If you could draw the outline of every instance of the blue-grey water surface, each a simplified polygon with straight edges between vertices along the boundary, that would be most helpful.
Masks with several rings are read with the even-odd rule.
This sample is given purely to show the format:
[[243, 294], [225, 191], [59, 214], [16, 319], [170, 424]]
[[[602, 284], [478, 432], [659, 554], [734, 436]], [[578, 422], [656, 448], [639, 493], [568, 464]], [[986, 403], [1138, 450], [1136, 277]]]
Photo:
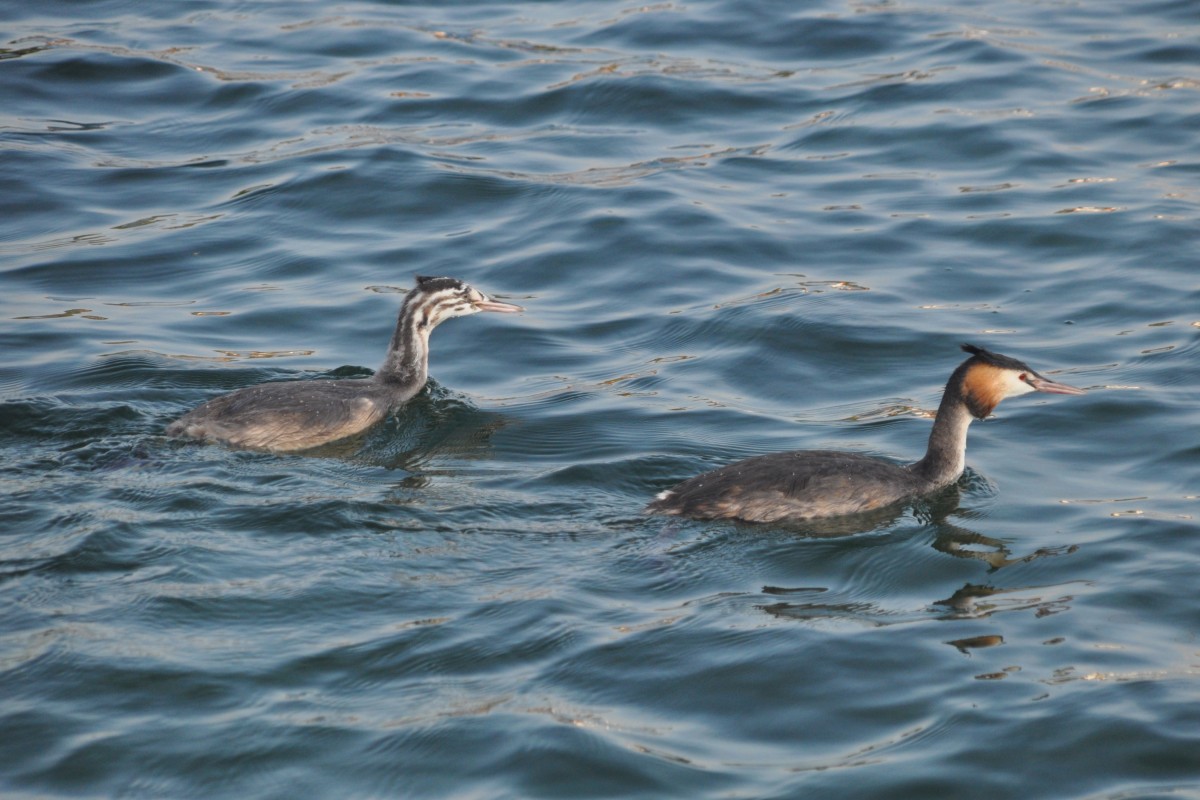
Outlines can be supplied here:
[[[1200, 12], [1187, 0], [696, 2], [48, 2], [8, 4], [0, 16], [0, 481], [0, 795], [19, 798], [1200, 798]], [[675, 481], [744, 456], [790, 448], [842, 448], [900, 460], [918, 458], [961, 341], [989, 346], [1089, 394], [1014, 398], [972, 429], [967, 472], [955, 490], [860, 532], [644, 518], [643, 503]], [[430, 388], [370, 434], [308, 454], [281, 456], [166, 440], [165, 424], [209, 397], [260, 381], [367, 375], [380, 364], [403, 294], [417, 274], [455, 275], [528, 311], [453, 320], [434, 333]]]

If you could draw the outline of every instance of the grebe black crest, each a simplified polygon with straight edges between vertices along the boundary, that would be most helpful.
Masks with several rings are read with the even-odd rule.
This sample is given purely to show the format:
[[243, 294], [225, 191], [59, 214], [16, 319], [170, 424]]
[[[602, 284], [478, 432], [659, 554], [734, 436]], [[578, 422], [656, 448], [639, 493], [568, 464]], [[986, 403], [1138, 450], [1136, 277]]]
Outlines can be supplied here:
[[936, 415], [925, 456], [914, 464], [898, 465], [859, 454], [834, 451], [792, 451], [754, 457], [701, 474], [660, 493], [645, 509], [647, 513], [671, 514], [697, 519], [733, 519], [751, 522], [779, 522], [812, 520], [870, 512], [936, 491], [955, 482], [964, 471], [967, 430], [972, 420], [985, 418], [1002, 399], [1032, 392], [1077, 395], [1086, 393], [1082, 389], [1049, 380], [1019, 360], [972, 345], [961, 346], [970, 356], [950, 376]]
[[273, 382], [256, 385], [214, 398], [171, 423], [165, 431], [170, 436], [225, 443], [231, 446], [280, 452], [299, 451], [354, 435], [372, 426], [417, 394], [427, 382], [429, 336], [434, 327], [449, 318], [483, 312], [511, 313], [524, 310], [518, 306], [494, 300], [456, 278], [419, 276], [405, 299], [383, 365], [371, 378]]

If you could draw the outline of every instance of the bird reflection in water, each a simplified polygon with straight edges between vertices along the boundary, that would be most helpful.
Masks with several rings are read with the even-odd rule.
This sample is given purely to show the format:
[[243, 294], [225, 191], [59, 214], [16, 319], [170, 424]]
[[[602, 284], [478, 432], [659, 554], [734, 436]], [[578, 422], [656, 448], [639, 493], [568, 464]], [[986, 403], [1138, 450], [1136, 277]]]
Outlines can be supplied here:
[[[1071, 598], [1059, 596], [1049, 599], [1043, 596], [1049, 587], [1017, 587], [999, 588], [986, 584], [967, 583], [947, 598], [933, 601], [916, 615], [889, 610], [870, 602], [807, 602], [792, 600], [761, 604], [759, 609], [777, 618], [799, 620], [851, 619], [879, 626], [927, 618], [930, 609], [940, 609], [937, 619], [984, 618], [997, 611], [1034, 608], [1040, 617], [1064, 610]], [[1016, 556], [1007, 542], [949, 521], [949, 517], [961, 511], [959, 489], [955, 486], [910, 508], [915, 518], [933, 530], [932, 547], [939, 552], [958, 558], [979, 561], [987, 565], [988, 574], [1016, 564], [1026, 564], [1046, 557], [1073, 554], [1078, 548], [1074, 545], [1038, 549], [1025, 555]], [[809, 537], [831, 538], [887, 529], [899, 520], [906, 509], [900, 509], [806, 525], [800, 532]], [[762, 593], [773, 597], [824, 594], [829, 590], [823, 587], [789, 588], [766, 586]]]

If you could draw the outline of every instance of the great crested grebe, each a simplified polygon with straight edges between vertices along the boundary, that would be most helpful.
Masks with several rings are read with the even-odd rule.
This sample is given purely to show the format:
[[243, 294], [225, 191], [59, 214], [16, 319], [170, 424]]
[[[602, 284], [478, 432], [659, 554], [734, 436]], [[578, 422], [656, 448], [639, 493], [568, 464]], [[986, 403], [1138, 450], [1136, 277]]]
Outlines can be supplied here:
[[355, 379], [270, 382], [244, 388], [208, 401], [171, 423], [165, 431], [170, 436], [220, 442], [237, 447], [282, 452], [299, 451], [347, 437], [369, 428], [418, 393], [427, 381], [429, 336], [434, 327], [449, 318], [483, 312], [511, 313], [524, 310], [519, 306], [496, 301], [456, 278], [420, 276], [406, 297], [382, 367], [370, 378]]
[[971, 345], [962, 345], [962, 349], [972, 355], [951, 374], [938, 409], [925, 456], [915, 463], [902, 466], [859, 454], [824, 450], [783, 452], [753, 457], [698, 475], [660, 493], [644, 510], [648, 513], [677, 515], [697, 519], [732, 519], [753, 522], [804, 521], [869, 512], [932, 492], [954, 483], [964, 471], [967, 433], [972, 419], [984, 419], [1002, 399], [1035, 391], [1055, 394], [1084, 395], [1084, 390], [1044, 378], [1021, 361]]

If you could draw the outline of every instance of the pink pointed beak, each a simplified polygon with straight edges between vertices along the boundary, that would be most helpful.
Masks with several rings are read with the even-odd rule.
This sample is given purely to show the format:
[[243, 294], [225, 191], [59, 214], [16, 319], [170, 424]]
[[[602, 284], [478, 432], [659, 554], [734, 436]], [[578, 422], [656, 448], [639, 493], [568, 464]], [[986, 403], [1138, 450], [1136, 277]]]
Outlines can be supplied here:
[[1084, 389], [1053, 381], [1033, 373], [1027, 373], [1026, 382], [1037, 391], [1047, 393], [1070, 395], [1082, 395], [1087, 393]]
[[523, 307], [513, 304], [496, 301], [489, 298], [474, 303], [474, 307], [478, 310], [482, 312], [513, 313], [524, 311]]

